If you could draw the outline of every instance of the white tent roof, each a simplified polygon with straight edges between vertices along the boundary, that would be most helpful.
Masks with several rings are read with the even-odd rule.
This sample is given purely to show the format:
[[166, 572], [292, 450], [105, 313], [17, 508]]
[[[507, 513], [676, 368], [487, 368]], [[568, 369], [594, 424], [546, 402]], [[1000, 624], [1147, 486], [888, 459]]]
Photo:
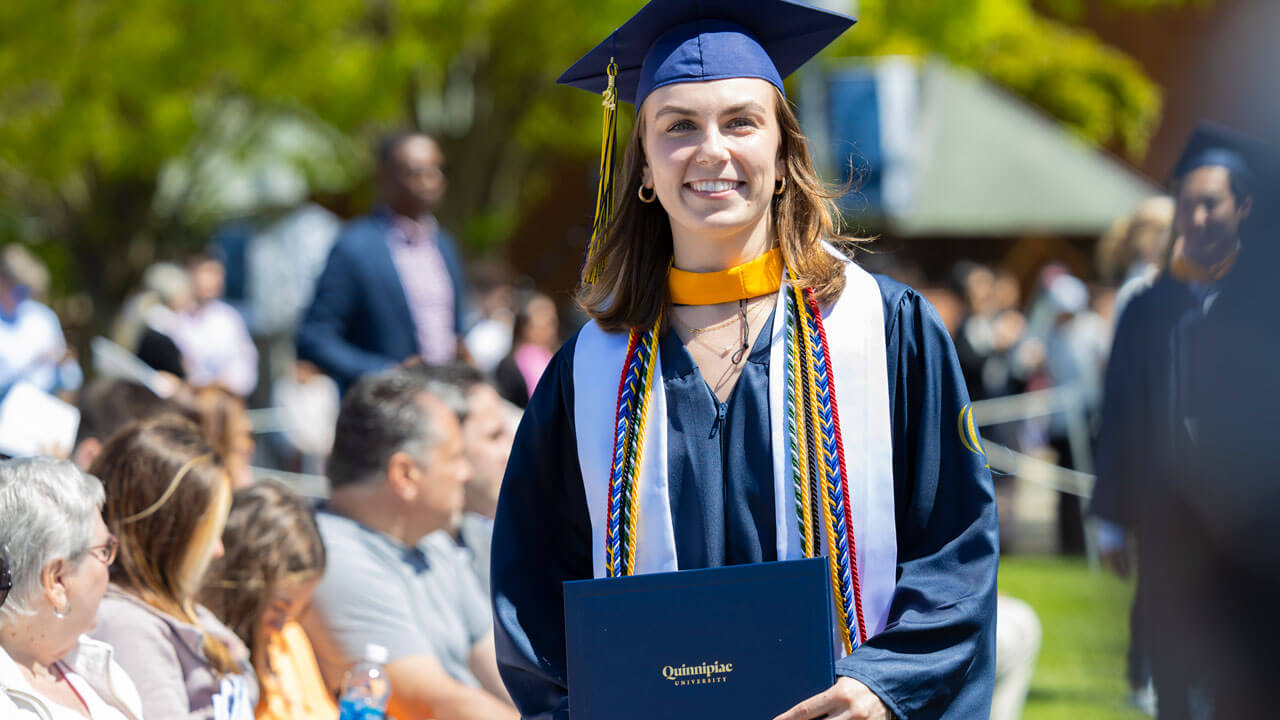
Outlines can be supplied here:
[[1036, 234], [1093, 235], [1102, 233], [1116, 218], [1131, 212], [1143, 199], [1162, 191], [1109, 155], [1089, 145], [1049, 116], [972, 72], [936, 61], [927, 63], [918, 73], [918, 111], [908, 159], [911, 190], [905, 201], [889, 209], [887, 220], [893, 231], [906, 236], [934, 235], [995, 236]]

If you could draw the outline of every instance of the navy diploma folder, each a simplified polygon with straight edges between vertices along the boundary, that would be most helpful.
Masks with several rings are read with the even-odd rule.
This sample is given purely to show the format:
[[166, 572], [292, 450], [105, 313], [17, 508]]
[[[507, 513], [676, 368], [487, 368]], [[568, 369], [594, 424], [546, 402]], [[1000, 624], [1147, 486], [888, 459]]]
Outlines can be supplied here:
[[830, 688], [834, 681], [833, 638], [828, 568], [825, 559], [819, 558], [572, 582], [564, 583], [569, 710], [571, 720], [643, 720], [729, 717], [770, 719], [802, 700]]

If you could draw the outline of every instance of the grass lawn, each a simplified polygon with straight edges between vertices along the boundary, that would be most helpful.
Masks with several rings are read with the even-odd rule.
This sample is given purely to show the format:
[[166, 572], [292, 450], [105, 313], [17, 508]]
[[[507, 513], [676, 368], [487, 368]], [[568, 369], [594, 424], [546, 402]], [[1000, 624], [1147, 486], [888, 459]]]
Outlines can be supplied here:
[[1030, 694], [1023, 715], [1024, 720], [1143, 720], [1148, 717], [1129, 706], [1126, 700], [1125, 658], [1128, 642], [1128, 614], [1133, 586], [1103, 572], [1091, 573], [1084, 560], [1036, 556], [1008, 556], [1001, 559], [999, 590], [1028, 602], [1038, 613], [1043, 629], [1043, 641]]

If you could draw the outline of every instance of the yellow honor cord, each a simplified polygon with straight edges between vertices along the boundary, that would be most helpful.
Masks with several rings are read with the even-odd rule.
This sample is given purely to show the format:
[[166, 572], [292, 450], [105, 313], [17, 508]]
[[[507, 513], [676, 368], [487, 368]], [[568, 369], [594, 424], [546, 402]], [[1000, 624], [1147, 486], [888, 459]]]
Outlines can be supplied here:
[[612, 57], [607, 68], [608, 84], [602, 96], [603, 114], [602, 141], [599, 179], [595, 212], [591, 236], [584, 262], [583, 275], [583, 284], [594, 284], [599, 278], [601, 268], [598, 261], [597, 255], [613, 210], [615, 151], [617, 127], [617, 97], [616, 77], [618, 68]]
[[748, 262], [723, 271], [700, 273], [684, 271], [673, 267], [668, 271], [668, 284], [669, 296], [672, 303], [684, 305], [710, 305], [741, 300], [777, 292], [781, 284], [784, 267], [781, 249], [775, 248]]

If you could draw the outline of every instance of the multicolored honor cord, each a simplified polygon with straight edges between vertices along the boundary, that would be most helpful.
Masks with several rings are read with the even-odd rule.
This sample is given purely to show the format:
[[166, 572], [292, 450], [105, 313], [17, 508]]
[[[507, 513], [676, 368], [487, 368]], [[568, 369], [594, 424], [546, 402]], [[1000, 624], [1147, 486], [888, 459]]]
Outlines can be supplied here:
[[[804, 557], [827, 555], [841, 635], [846, 653], [863, 644], [866, 636], [847, 473], [827, 337], [813, 289], [790, 287], [784, 295], [786, 344], [785, 425], [791, 460], [790, 476], [795, 489], [796, 509]], [[631, 330], [619, 384], [606, 532], [606, 576], [613, 577], [634, 574], [638, 531], [638, 487], [649, 401], [655, 385], [654, 368], [662, 322], [661, 315], [651, 328]]]
[[609, 485], [606, 539], [606, 577], [614, 577], [634, 574], [639, 512], [639, 496], [638, 487], [648, 415], [649, 400], [653, 390], [655, 361], [662, 318], [661, 313], [654, 325], [646, 331], [631, 330], [619, 385], [616, 415], [614, 448]]
[[832, 368], [829, 363], [829, 347], [819, 309], [812, 289], [792, 287], [786, 293], [786, 383], [787, 441], [792, 453], [791, 473], [796, 492], [798, 525], [805, 557], [822, 555], [822, 539], [825, 538], [835, 604], [845, 651], [850, 652], [866, 640], [851, 504]]

